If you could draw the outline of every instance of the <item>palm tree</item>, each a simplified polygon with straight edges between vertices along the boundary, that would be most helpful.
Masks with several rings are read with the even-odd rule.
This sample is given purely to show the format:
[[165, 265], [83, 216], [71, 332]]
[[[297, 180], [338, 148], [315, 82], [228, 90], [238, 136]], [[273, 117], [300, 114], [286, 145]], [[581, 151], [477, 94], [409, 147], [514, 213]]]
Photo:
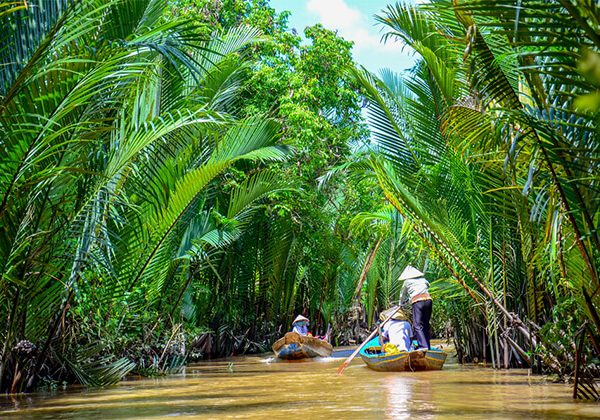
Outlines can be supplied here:
[[[598, 48], [583, 16], [593, 14], [593, 5], [572, 6], [567, 2], [483, 2], [434, 1], [429, 4], [389, 6], [379, 20], [387, 29], [386, 37], [399, 37], [422, 57], [409, 76], [402, 79], [386, 74], [380, 80], [365, 72], [355, 74], [368, 91], [372, 132], [382, 156], [371, 163], [388, 200], [415, 226], [415, 231], [472, 299], [481, 304], [488, 331], [491, 356], [494, 361], [507, 360], [507, 348], [527, 360], [527, 349], [536, 347], [538, 325], [551, 319], [553, 308], [573, 289], [583, 306], [585, 291], [597, 288], [597, 234], [594, 221], [598, 213], [596, 195], [597, 149], [595, 115], [578, 110], [575, 105], [577, 98], [595, 89], [575, 69], [586, 48]], [[579, 16], [576, 31], [554, 33], [554, 29]], [[552, 357], [545, 362], [558, 368]], [[588, 304], [588, 316], [596, 310]], [[536, 27], [536, 37], [528, 31]], [[513, 331], [521, 332], [520, 340]]]
[[[0, 365], [0, 390], [31, 390], [41, 372], [53, 363], [64, 366], [83, 382], [97, 384], [111, 383], [136, 366], [128, 360], [103, 357], [70, 331], [69, 308], [90, 308], [100, 303], [102, 320], [117, 320], [120, 328], [136, 319], [142, 310], [156, 305], [165, 289], [177, 296], [187, 286], [181, 261], [209, 232], [193, 228], [205, 220], [216, 179], [239, 161], [282, 160], [286, 150], [277, 144], [279, 125], [268, 118], [235, 119], [236, 96], [247, 62], [239, 52], [258, 38], [257, 30], [243, 26], [221, 34], [210, 34], [206, 29], [183, 17], [165, 21], [166, 0], [106, 1], [93, 0], [46, 2], [40, 0], [0, 17], [9, 33], [0, 48], [2, 76], [0, 87], [0, 144], [4, 152], [0, 164], [0, 273], [0, 312], [8, 315], [0, 333], [3, 342]], [[233, 193], [231, 219], [240, 218], [253, 202], [281, 185], [270, 174], [258, 172]], [[18, 343], [33, 342], [38, 350], [25, 354]], [[68, 348], [68, 343], [74, 346], [61, 356], [58, 348]], [[67, 346], [56, 347], [62, 340]]]

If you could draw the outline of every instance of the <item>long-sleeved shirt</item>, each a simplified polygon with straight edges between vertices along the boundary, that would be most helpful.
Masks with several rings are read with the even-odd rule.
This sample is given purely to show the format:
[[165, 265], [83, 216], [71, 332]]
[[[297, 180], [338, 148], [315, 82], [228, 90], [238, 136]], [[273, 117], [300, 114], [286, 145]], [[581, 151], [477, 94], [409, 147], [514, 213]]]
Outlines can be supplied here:
[[292, 331], [304, 336], [308, 335], [308, 326], [306, 325], [294, 325]]
[[413, 297], [420, 294], [428, 293], [429, 287], [429, 282], [423, 277], [410, 279], [405, 280], [400, 294], [400, 304], [402, 305], [408, 303], [410, 303]]
[[412, 329], [410, 323], [406, 321], [394, 320], [390, 320], [384, 324], [381, 332], [384, 337], [388, 338], [390, 343], [395, 344], [400, 351], [410, 351], [412, 342]]

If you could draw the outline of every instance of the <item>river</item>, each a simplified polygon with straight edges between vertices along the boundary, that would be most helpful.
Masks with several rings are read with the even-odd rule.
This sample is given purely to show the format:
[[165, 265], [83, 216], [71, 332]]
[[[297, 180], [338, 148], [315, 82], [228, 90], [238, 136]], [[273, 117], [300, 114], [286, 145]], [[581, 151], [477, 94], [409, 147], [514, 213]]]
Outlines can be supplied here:
[[406, 373], [382, 373], [370, 371], [358, 357], [341, 376], [335, 372], [343, 359], [337, 358], [295, 362], [280, 362], [267, 355], [231, 358], [227, 360], [199, 363], [187, 367], [185, 373], [152, 379], [129, 380], [105, 389], [70, 388], [66, 391], [14, 397], [0, 397], [0, 418], [39, 418], [116, 419], [177, 417], [188, 418], [241, 418], [245, 419], [280, 418], [311, 420], [322, 418], [342, 419], [385, 418], [439, 419], [452, 418], [564, 418], [569, 417], [600, 418], [600, 404], [571, 400], [572, 386], [548, 382], [543, 376], [528, 375], [526, 370], [496, 370], [481, 367], [460, 365], [449, 359], [442, 371]]

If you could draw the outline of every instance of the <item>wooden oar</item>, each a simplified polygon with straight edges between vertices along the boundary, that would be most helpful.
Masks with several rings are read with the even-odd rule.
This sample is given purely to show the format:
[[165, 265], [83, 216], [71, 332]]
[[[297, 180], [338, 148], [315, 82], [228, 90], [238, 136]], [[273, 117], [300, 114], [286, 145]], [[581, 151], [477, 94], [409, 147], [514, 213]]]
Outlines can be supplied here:
[[[353, 359], [360, 351], [366, 344], [368, 342], [374, 337], [378, 330], [378, 328], [376, 328], [359, 347], [346, 359], [342, 365], [338, 368], [337, 373], [341, 375], [348, 365], [350, 364]], [[392, 309], [395, 309], [391, 313], [380, 325], [383, 325], [391, 319], [396, 313], [400, 306], [398, 305]]]

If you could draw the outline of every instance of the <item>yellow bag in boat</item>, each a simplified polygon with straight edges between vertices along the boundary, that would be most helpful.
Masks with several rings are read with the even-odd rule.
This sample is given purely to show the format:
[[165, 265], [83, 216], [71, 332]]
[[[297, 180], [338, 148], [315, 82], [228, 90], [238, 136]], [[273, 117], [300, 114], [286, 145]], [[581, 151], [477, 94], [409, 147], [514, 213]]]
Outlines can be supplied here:
[[396, 354], [400, 353], [400, 352], [396, 345], [391, 343], [386, 343], [383, 347], [383, 349], [384, 353], [389, 354]]

